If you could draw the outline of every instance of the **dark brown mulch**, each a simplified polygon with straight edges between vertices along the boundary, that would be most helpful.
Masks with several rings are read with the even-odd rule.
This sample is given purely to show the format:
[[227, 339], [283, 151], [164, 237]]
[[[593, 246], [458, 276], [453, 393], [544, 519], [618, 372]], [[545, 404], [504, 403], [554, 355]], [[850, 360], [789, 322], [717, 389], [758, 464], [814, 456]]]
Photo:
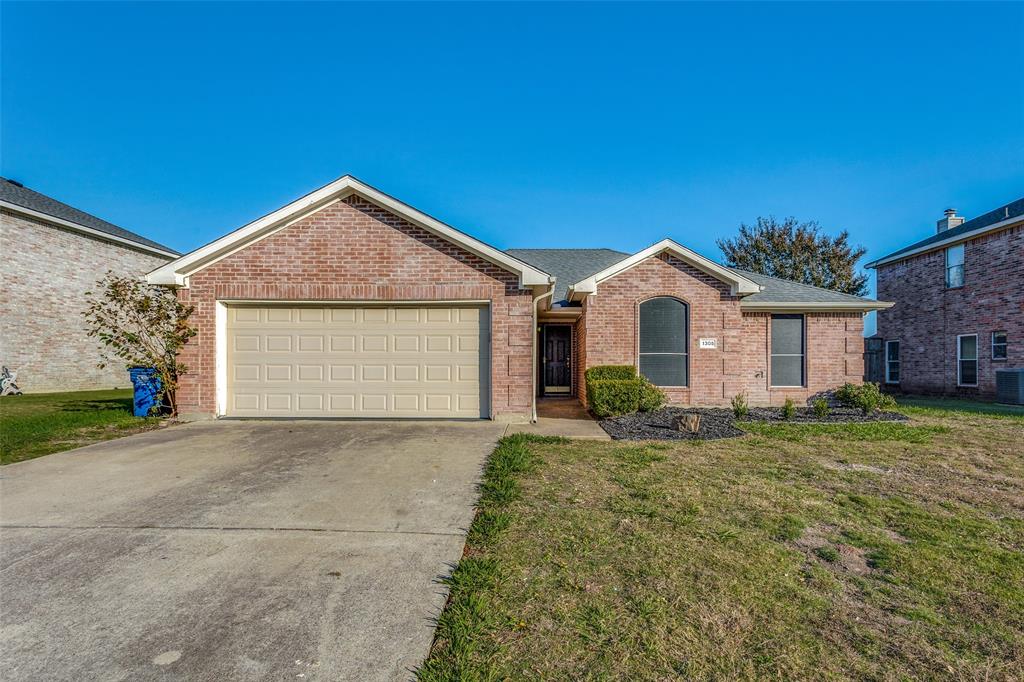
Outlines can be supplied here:
[[[709, 440], [738, 437], [746, 433], [735, 425], [736, 419], [731, 409], [722, 408], [691, 408], [667, 407], [652, 412], [632, 414], [609, 418], [599, 421], [600, 426], [615, 440]], [[806, 423], [848, 423], [882, 421], [904, 421], [908, 418], [900, 413], [881, 412], [865, 415], [858, 409], [841, 407], [833, 408], [825, 418], [818, 417], [811, 408], [797, 408], [795, 416], [788, 420], [783, 417], [781, 408], [750, 408], [748, 414], [740, 421]], [[701, 415], [701, 425], [697, 433], [676, 430], [673, 426], [674, 417], [688, 413]]]

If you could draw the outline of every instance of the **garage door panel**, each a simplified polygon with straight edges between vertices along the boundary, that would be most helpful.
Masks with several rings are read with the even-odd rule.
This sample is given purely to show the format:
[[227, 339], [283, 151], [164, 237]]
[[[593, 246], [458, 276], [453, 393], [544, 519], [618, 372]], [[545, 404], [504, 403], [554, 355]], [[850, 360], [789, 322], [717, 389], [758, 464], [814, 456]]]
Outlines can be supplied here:
[[489, 322], [485, 306], [320, 307], [310, 306], [278, 307], [228, 307], [228, 414], [236, 416], [459, 417], [488, 417], [489, 373]]

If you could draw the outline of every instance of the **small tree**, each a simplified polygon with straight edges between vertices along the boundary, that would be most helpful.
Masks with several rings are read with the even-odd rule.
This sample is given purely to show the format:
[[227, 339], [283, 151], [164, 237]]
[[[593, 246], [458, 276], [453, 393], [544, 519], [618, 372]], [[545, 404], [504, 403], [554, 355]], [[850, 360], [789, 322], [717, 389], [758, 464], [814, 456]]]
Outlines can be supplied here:
[[187, 372], [187, 367], [178, 361], [178, 354], [186, 342], [197, 333], [187, 322], [194, 310], [194, 306], [182, 304], [172, 289], [151, 285], [137, 278], [117, 276], [109, 270], [104, 278], [97, 282], [95, 291], [86, 292], [86, 308], [84, 313], [88, 335], [98, 339], [103, 360], [98, 366], [102, 368], [111, 363], [124, 362], [127, 367], [153, 367], [161, 381], [161, 392], [169, 404], [173, 414], [177, 414], [176, 392], [179, 376]]
[[819, 224], [813, 221], [801, 223], [791, 216], [780, 223], [773, 217], [758, 217], [756, 226], [741, 224], [739, 234], [735, 239], [717, 239], [717, 244], [724, 254], [726, 264], [741, 269], [859, 296], [866, 295], [868, 277], [856, 271], [855, 264], [866, 252], [865, 248], [850, 246], [848, 232], [842, 230], [836, 238], [822, 233]]

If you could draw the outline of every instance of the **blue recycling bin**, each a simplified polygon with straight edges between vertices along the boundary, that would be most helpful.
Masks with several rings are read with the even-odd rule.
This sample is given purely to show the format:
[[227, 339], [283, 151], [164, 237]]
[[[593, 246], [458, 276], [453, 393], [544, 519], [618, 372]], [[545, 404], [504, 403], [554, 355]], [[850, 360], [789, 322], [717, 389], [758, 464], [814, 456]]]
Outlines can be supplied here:
[[133, 367], [128, 369], [134, 390], [133, 414], [138, 417], [149, 416], [156, 408], [157, 412], [162, 409], [161, 398], [161, 381], [155, 368], [147, 367]]

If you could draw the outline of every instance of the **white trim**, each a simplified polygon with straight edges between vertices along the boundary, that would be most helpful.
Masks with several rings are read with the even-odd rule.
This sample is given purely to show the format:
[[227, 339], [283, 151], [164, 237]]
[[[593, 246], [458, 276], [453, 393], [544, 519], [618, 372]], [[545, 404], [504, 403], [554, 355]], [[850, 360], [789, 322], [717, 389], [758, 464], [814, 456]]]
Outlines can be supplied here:
[[[990, 361], [995, 362], [1006, 362], [1009, 358], [1009, 333], [1004, 329], [998, 329], [990, 332]], [[995, 349], [996, 345], [1004, 346], [1005, 356], [998, 358], [995, 355]], [[997, 344], [995, 340], [996, 334], [1002, 334], [1006, 339], [1002, 344]]]
[[750, 302], [740, 301], [740, 307], [742, 311], [755, 311], [789, 313], [842, 312], [863, 312], [888, 309], [894, 306], [895, 302], [885, 302], [866, 299], [862, 302]]
[[925, 252], [937, 250], [959, 242], [965, 242], [988, 232], [995, 231], [1024, 221], [1024, 216], [1018, 215], [990, 225], [978, 228], [962, 234], [932, 243], [907, 251], [888, 256], [866, 264], [865, 268], [875, 269], [879, 266], [909, 258]]
[[641, 263], [651, 257], [667, 251], [692, 266], [730, 285], [732, 295], [739, 296], [760, 292], [762, 288], [752, 281], [669, 239], [665, 239], [626, 258], [595, 274], [570, 286], [568, 297], [571, 301], [577, 294], [586, 295], [595, 294], [599, 283], [617, 275]]
[[[900, 384], [902, 377], [901, 347], [899, 338], [892, 340], [886, 340], [884, 344], [883, 355], [885, 365], [884, 370], [885, 384]], [[899, 366], [899, 371], [900, 377], [895, 381], [891, 380], [889, 369], [889, 344], [897, 343], [897, 358], [894, 362]]]
[[227, 399], [228, 372], [227, 365], [227, 334], [226, 330], [228, 317], [227, 302], [218, 299], [215, 303], [215, 347], [216, 351], [215, 368], [215, 390], [216, 416], [226, 415]]
[[[965, 387], [978, 387], [977, 379], [979, 378], [980, 370], [978, 339], [978, 334], [967, 334], [957, 335], [957, 385]], [[975, 383], [969, 384], [962, 383], [961, 378], [961, 361], [974, 361], [976, 364], [975, 376], [976, 380]], [[975, 337], [975, 359], [961, 357], [961, 338]]]
[[315, 307], [344, 306], [378, 307], [395, 306], [427, 306], [435, 304], [439, 306], [464, 305], [490, 305], [492, 301], [488, 299], [426, 299], [390, 300], [368, 299], [264, 299], [224, 298], [217, 301], [229, 305], [254, 305], [271, 306], [275, 305], [298, 306], [307, 305]]
[[184, 286], [188, 276], [221, 258], [246, 246], [336, 201], [355, 194], [507, 270], [519, 275], [520, 286], [549, 285], [553, 281], [550, 275], [447, 225], [416, 209], [348, 175], [346, 175], [246, 225], [147, 274], [147, 280], [154, 284]]
[[179, 258], [177, 254], [157, 248], [70, 221], [14, 204], [4, 200], [0, 200], [0, 207], [18, 213], [40, 220], [52, 223], [91, 236], [119, 244], [127, 245], [139, 250], [173, 259]]

